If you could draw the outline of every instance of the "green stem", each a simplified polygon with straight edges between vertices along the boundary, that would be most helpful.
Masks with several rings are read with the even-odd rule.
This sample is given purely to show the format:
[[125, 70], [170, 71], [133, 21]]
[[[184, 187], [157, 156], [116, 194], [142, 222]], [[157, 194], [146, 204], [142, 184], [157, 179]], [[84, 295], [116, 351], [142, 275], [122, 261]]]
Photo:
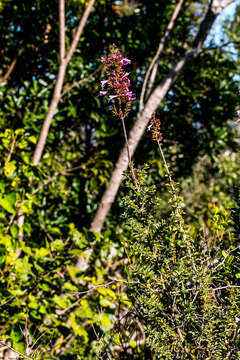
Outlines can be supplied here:
[[128, 160], [128, 164], [130, 167], [130, 169], [133, 181], [135, 186], [138, 192], [139, 191], [140, 191], [138, 184], [138, 183], [134, 169], [131, 163], [131, 157], [129, 145], [127, 135], [124, 119], [124, 116], [121, 116], [122, 125], [125, 139], [126, 146], [127, 148]]
[[[161, 145], [159, 141], [157, 141], [160, 152], [163, 160], [164, 164], [169, 180], [170, 185], [174, 194], [174, 198], [175, 202], [177, 200], [176, 191], [169, 169], [169, 168], [166, 161]], [[179, 217], [179, 227], [183, 235], [183, 240], [185, 241], [187, 238], [185, 230], [183, 228], [183, 224], [182, 226], [183, 221], [182, 217], [179, 212], [178, 208], [176, 208], [176, 213]], [[194, 261], [193, 262], [191, 251], [189, 247], [188, 248], [188, 253], [192, 261], [193, 267], [196, 272], [196, 267]]]

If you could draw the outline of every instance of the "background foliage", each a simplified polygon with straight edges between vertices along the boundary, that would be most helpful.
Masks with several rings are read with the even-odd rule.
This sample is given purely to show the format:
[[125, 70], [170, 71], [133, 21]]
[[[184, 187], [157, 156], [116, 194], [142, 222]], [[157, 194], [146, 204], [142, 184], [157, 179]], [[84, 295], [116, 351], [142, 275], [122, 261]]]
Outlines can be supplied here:
[[[237, 251], [229, 255], [239, 244], [239, 208], [233, 203], [240, 171], [238, 152], [239, 132], [233, 121], [238, 100], [239, 76], [238, 44], [221, 47], [207, 40], [204, 50], [180, 76], [157, 110], [161, 120], [167, 161], [181, 190], [181, 204], [197, 271], [192, 270], [178, 229], [173, 233], [174, 213], [170, 218], [173, 222], [164, 222], [172, 214], [171, 194], [166, 186], [168, 182], [162, 160], [148, 133], [144, 135], [134, 157], [135, 167], [140, 170], [147, 161], [149, 167], [143, 178], [142, 202], [155, 197], [160, 199], [149, 203], [140, 221], [136, 214], [141, 207], [132, 190], [123, 184], [101, 235], [88, 230], [124, 142], [120, 122], [112, 117], [106, 103], [101, 102], [98, 96], [102, 68], [99, 59], [108, 49], [109, 44], [116, 43], [123, 54], [132, 59], [131, 80], [138, 99], [146, 70], [151, 61], [174, 8], [176, 1], [97, 1], [66, 74], [62, 98], [52, 124], [41, 165], [37, 167], [32, 164], [33, 151], [51, 99], [59, 63], [58, 46], [58, 10], [56, 1], [10, 1], [0, 2], [1, 63], [0, 74], [0, 279], [1, 283], [0, 298], [1, 309], [0, 332], [1, 341], [9, 341], [16, 350], [38, 359], [91, 359], [98, 355], [124, 359], [156, 359], [159, 354], [165, 359], [184, 358], [186, 345], [193, 359], [226, 358], [229, 346], [233, 347], [233, 356], [239, 356], [239, 340], [233, 341], [238, 326], [234, 319], [238, 316], [239, 294], [238, 289], [221, 291], [213, 302], [208, 290], [212, 286], [218, 287], [239, 283], [239, 259]], [[201, 14], [206, 5], [205, 1], [186, 1], [161, 57], [157, 81], [161, 79], [182, 55], [194, 36]], [[177, 317], [172, 306], [174, 299], [154, 299], [144, 308], [149, 290], [135, 284], [140, 281], [146, 284], [159, 281], [159, 275], [168, 283], [169, 291], [176, 292], [184, 289], [175, 306], [181, 311]], [[71, 0], [66, 5], [67, 44], [71, 41], [80, 17], [85, 7], [85, 1]], [[228, 40], [239, 42], [239, 11], [235, 17], [225, 22], [225, 32]], [[75, 266], [78, 257], [91, 246], [93, 251], [88, 268], [85, 272], [78, 271]], [[179, 334], [163, 319], [173, 314], [180, 328], [187, 326], [186, 344], [179, 343]], [[153, 241], [161, 255], [157, 260], [148, 248], [148, 241], [144, 229], [149, 221], [154, 229]], [[211, 327], [205, 332], [211, 339], [219, 335], [214, 346], [205, 337], [199, 346], [206, 350], [196, 350], [200, 324]], [[170, 342], [168, 348], [161, 349], [161, 341], [154, 341], [157, 326], [163, 326]], [[194, 305], [185, 291], [193, 278], [201, 294]], [[212, 261], [226, 259], [217, 275], [212, 273]], [[129, 130], [136, 117], [138, 104], [137, 100], [126, 125]], [[162, 264], [161, 270], [144, 269], [146, 261], [154, 265], [156, 261]], [[19, 208], [23, 211], [25, 219], [23, 229], [17, 225]], [[143, 258], [140, 268], [136, 267], [136, 260], [144, 248]], [[4, 78], [15, 58], [16, 63], [10, 75]], [[234, 207], [234, 223], [230, 219], [230, 207]], [[194, 318], [199, 311], [203, 320]], [[125, 211], [127, 215], [125, 220], [119, 217]], [[210, 313], [214, 314], [214, 321], [209, 321]], [[145, 331], [150, 335], [145, 342]], [[142, 221], [145, 225], [137, 232]], [[125, 204], [123, 210], [120, 205], [121, 200]], [[186, 326], [185, 317], [190, 319]]]

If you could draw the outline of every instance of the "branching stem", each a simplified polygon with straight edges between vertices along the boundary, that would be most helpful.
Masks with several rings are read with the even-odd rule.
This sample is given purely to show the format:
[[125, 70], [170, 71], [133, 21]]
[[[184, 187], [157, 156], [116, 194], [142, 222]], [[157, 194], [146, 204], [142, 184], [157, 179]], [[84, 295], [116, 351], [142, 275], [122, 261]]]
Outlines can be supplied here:
[[[176, 191], [167, 163], [162, 149], [161, 145], [159, 141], [157, 141], [160, 152], [163, 160], [164, 164], [169, 180], [170, 185], [174, 194], [174, 198], [175, 202], [177, 200]], [[187, 238], [185, 230], [183, 229], [182, 220], [183, 220], [179, 212], [178, 208], [176, 208], [176, 213], [179, 217], [179, 227], [183, 235], [183, 240], [185, 241]], [[195, 271], [196, 271], [196, 267], [192, 257], [191, 251], [189, 247], [189, 245], [187, 249], [190, 259], [191, 257], [192, 264]]]

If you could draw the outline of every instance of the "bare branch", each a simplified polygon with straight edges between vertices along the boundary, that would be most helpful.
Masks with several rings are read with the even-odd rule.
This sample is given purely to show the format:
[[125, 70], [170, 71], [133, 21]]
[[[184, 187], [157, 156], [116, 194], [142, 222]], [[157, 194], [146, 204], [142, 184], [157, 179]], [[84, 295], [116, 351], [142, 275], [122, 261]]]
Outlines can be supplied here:
[[6, 347], [14, 352], [20, 356], [21, 358], [29, 360], [33, 360], [33, 359], [23, 354], [16, 350], [6, 343], [0, 340], [0, 343], [1, 345]]
[[66, 55], [66, 64], [68, 64], [77, 46], [79, 39], [82, 34], [84, 27], [89, 16], [91, 10], [94, 4], [95, 0], [90, 0], [86, 8], [78, 26], [77, 31], [69, 49]]
[[32, 191], [30, 195], [32, 196], [36, 194], [38, 192], [44, 187], [56, 179], [58, 175], [64, 174], [64, 172], [63, 172], [59, 174], [56, 174], [53, 176], [49, 178], [41, 184], [35, 189]]
[[60, 51], [59, 49], [60, 55], [60, 62], [63, 63], [65, 56], [65, 0], [60, 0], [59, 3], [59, 35]]
[[151, 92], [154, 80], [155, 80], [160, 54], [162, 53], [167, 38], [174, 25], [176, 19], [181, 9], [184, 0], [179, 0], [179, 1], [175, 8], [171, 18], [164, 34], [160, 41], [158, 49], [146, 73], [145, 79], [144, 80], [142, 89], [140, 97], [139, 110], [140, 112], [143, 108], [144, 99], [145, 95], [146, 87], [149, 77], [150, 74], [154, 66], [154, 77], [149, 85], [148, 88], [147, 97], [150, 92]]
[[14, 59], [11, 64], [8, 70], [5, 75], [1, 78], [0, 79], [1, 83], [2, 82], [8, 81], [7, 80], [11, 74], [15, 67], [18, 57], [22, 55], [24, 48], [21, 48], [18, 52], [18, 54]]
[[6, 160], [4, 164], [4, 165], [0, 171], [0, 174], [2, 174], [6, 166], [11, 160], [12, 155], [16, 145], [16, 136], [14, 136], [12, 140], [11, 146]]
[[240, 286], [234, 285], [226, 285], [228, 286], [224, 286], [216, 288], [213, 288], [210, 290], [214, 291], [226, 289], [236, 288], [240, 289]]
[[220, 267], [223, 266], [225, 262], [229, 257], [232, 253], [239, 249], [240, 249], [240, 245], [237, 246], [237, 247], [231, 250], [227, 250], [226, 253], [226, 255], [221, 263], [220, 263], [212, 270], [215, 271]]
[[234, 1], [232, 0], [213, 0], [212, 8], [213, 8], [214, 13], [218, 14], [230, 4]]
[[63, 0], [59, 0], [60, 2], [59, 6], [60, 32], [60, 57], [62, 60], [60, 63], [55, 86], [52, 99], [46, 116], [44, 120], [40, 135], [35, 150], [33, 157], [33, 162], [36, 166], [41, 159], [42, 155], [46, 142], [47, 137], [51, 124], [51, 122], [61, 98], [62, 89], [65, 75], [67, 67], [70, 61], [77, 46], [77, 44], [82, 33], [95, 0], [90, 0], [85, 10], [81, 19], [75, 36], [65, 57], [62, 58], [64, 52], [65, 46], [62, 42], [65, 37], [64, 22], [64, 18], [63, 13], [64, 7]]

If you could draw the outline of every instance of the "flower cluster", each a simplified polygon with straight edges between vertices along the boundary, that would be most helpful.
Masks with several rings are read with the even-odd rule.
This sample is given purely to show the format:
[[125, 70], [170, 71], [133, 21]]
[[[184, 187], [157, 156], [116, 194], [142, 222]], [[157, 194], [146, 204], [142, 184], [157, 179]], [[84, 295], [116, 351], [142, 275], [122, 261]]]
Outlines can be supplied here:
[[240, 120], [240, 107], [239, 105], [237, 112], [237, 119], [236, 117], [235, 122], [239, 122]]
[[129, 90], [130, 86], [130, 81], [128, 77], [129, 73], [124, 71], [123, 67], [131, 63], [131, 60], [121, 56], [120, 52], [114, 44], [110, 46], [110, 51], [107, 57], [101, 57], [101, 61], [105, 67], [106, 76], [106, 80], [101, 81], [101, 90], [99, 94], [101, 96], [107, 96], [109, 101], [112, 103], [110, 107], [114, 115], [122, 119], [127, 116], [131, 108], [131, 102], [137, 99], [133, 96], [132, 91]]
[[152, 132], [152, 138], [153, 140], [159, 142], [160, 144], [163, 139], [163, 134], [160, 132], [161, 128], [161, 123], [159, 119], [156, 119], [156, 113], [154, 112], [150, 121], [150, 125], [148, 126], [148, 130]]

